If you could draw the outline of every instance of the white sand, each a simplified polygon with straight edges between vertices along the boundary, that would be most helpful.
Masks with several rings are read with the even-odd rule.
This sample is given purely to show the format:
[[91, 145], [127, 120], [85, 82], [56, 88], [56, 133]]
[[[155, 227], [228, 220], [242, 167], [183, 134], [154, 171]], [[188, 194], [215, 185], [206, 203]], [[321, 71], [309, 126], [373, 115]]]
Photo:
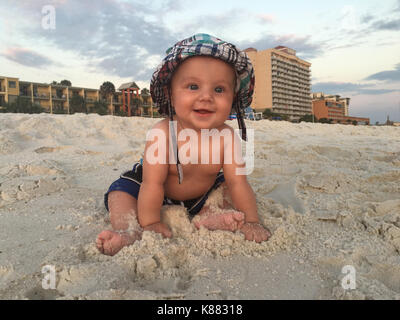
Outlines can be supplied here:
[[[163, 239], [154, 233], [144, 232], [143, 240], [123, 249], [114, 258], [97, 253], [94, 243], [96, 236], [101, 230], [111, 228], [103, 202], [103, 195], [109, 185], [121, 172], [130, 168], [143, 152], [145, 133], [157, 119], [133, 118], [90, 115], [48, 115], [0, 114], [0, 299], [400, 299], [400, 127], [373, 127], [261, 121], [247, 122], [248, 128], [255, 128], [255, 170], [248, 179], [256, 193], [261, 220], [274, 234], [269, 241], [261, 244], [245, 241], [242, 234], [218, 231], [195, 230], [181, 207], [163, 207], [164, 220], [173, 228], [173, 239]], [[56, 290], [43, 290], [41, 269], [45, 265], [54, 265], [56, 269]], [[350, 264], [356, 269], [356, 290], [343, 290], [341, 268]], [[218, 191], [210, 201], [216, 201], [220, 195]]]

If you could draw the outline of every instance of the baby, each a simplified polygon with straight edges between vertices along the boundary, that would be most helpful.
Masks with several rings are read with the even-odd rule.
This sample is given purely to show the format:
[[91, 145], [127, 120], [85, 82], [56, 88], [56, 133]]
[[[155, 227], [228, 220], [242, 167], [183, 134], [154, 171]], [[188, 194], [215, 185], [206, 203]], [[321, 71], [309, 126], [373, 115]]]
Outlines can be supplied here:
[[[168, 226], [161, 221], [160, 213], [162, 205], [175, 204], [184, 206], [197, 229], [202, 227], [212, 230], [241, 231], [247, 240], [259, 242], [267, 240], [271, 233], [259, 223], [255, 197], [244, 173], [245, 163], [235, 155], [240, 147], [233, 146], [239, 141], [232, 128], [224, 123], [232, 111], [236, 112], [243, 139], [247, 138], [242, 114], [243, 109], [250, 105], [255, 81], [253, 68], [247, 55], [231, 44], [206, 34], [197, 34], [189, 38], [179, 42], [167, 51], [167, 55], [153, 75], [150, 87], [152, 98], [161, 113], [169, 117], [155, 124], [148, 134], [143, 159], [111, 185], [105, 196], [105, 205], [109, 211], [113, 231], [107, 230], [100, 232], [95, 243], [100, 252], [109, 255], [114, 255], [123, 247], [131, 244], [140, 238], [143, 230], [158, 232], [164, 237], [171, 238], [172, 234]], [[204, 205], [211, 191], [222, 187], [224, 199], [219, 208]]]

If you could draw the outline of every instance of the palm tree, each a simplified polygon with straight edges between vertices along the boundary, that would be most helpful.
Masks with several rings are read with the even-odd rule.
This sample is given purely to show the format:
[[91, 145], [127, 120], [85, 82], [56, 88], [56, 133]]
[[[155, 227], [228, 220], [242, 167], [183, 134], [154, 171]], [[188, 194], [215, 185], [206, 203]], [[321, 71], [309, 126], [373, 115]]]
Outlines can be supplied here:
[[[99, 90], [102, 97], [106, 99], [110, 98], [110, 102], [111, 106], [112, 106], [112, 97], [115, 92], [115, 88], [114, 84], [108, 81], [106, 81], [101, 85]], [[111, 108], [111, 112], [113, 113], [112, 107]]]

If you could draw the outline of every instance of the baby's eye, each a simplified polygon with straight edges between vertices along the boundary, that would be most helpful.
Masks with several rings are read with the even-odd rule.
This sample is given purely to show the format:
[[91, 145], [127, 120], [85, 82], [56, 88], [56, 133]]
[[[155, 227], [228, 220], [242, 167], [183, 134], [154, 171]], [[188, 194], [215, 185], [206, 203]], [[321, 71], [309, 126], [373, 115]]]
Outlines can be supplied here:
[[222, 87], [216, 87], [215, 90], [215, 92], [220, 93], [224, 92], [224, 88]]
[[187, 87], [191, 90], [197, 90], [198, 88], [199, 87], [195, 84], [191, 84]]

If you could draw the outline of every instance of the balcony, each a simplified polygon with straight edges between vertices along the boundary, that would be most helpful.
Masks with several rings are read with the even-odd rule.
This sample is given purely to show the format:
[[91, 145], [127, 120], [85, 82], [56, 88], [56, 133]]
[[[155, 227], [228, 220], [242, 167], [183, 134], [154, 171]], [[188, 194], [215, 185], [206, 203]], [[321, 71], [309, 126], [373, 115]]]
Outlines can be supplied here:
[[33, 94], [35, 99], [49, 99], [49, 95], [47, 94], [40, 93], [36, 93], [34, 92]]
[[29, 94], [27, 93], [29, 92], [23, 91], [21, 92], [20, 90], [19, 96], [22, 97], [29, 97], [30, 99], [31, 95]]
[[64, 95], [61, 96], [57, 95], [52, 95], [52, 99], [55, 100], [62, 101], [66, 101], [66, 96]]

